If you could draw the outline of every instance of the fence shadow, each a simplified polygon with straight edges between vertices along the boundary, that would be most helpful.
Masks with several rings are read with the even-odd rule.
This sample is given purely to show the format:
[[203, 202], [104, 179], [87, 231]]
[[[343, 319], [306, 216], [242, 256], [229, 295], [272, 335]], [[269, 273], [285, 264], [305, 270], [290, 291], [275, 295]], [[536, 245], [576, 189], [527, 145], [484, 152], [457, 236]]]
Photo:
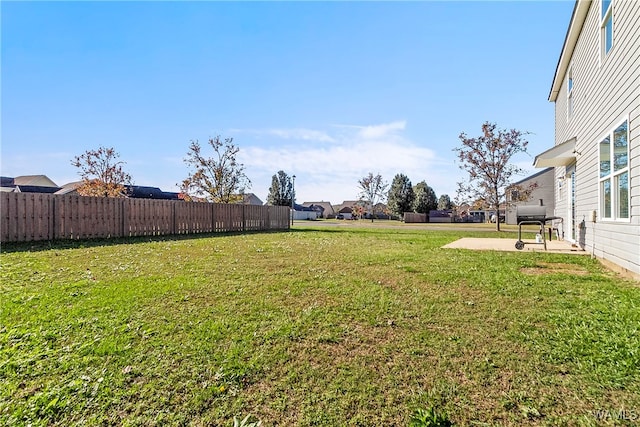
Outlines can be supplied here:
[[172, 235], [144, 236], [80, 239], [72, 239], [49, 241], [13, 242], [2, 242], [0, 245], [0, 254], [6, 253], [25, 252], [35, 252], [53, 250], [78, 249], [108, 246], [113, 246], [129, 244], [136, 244], [154, 242], [165, 242], [195, 240], [207, 238], [219, 238], [231, 236], [262, 234], [280, 234], [289, 233], [294, 230], [265, 230], [261, 231], [238, 231]]
[[136, 244], [152, 242], [160, 242], [194, 240], [208, 238], [218, 238], [241, 235], [268, 234], [315, 233], [341, 233], [354, 230], [334, 229], [319, 229], [293, 228], [286, 230], [231, 231], [229, 232], [218, 232], [195, 234], [120, 237], [106, 238], [68, 239], [64, 240], [44, 241], [18, 242], [4, 242], [0, 243], [0, 253], [31, 252], [54, 250], [77, 249], [128, 244]]

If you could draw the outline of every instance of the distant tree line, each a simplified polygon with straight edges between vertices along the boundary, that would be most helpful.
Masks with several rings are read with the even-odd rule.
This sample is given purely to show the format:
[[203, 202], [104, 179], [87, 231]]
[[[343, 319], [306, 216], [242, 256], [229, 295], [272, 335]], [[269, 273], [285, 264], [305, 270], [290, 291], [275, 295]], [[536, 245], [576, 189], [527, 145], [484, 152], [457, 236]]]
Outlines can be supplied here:
[[434, 190], [424, 180], [413, 186], [409, 178], [405, 175], [401, 173], [394, 176], [388, 193], [387, 204], [390, 211], [397, 216], [401, 216], [406, 212], [411, 212], [427, 214], [432, 210], [444, 210], [453, 208], [453, 204], [448, 194], [442, 194], [439, 199]]
[[373, 220], [377, 213], [375, 209], [379, 202], [386, 201], [388, 210], [390, 214], [400, 217], [406, 212], [429, 213], [429, 211], [439, 209], [444, 210], [453, 208], [453, 204], [448, 194], [442, 194], [439, 199], [434, 190], [424, 180], [413, 186], [409, 178], [402, 173], [395, 175], [390, 185], [385, 182], [380, 174], [370, 173], [358, 181], [360, 192], [360, 198], [367, 206], [367, 212]]
[[[461, 146], [455, 149], [461, 169], [468, 173], [468, 180], [458, 183], [458, 198], [470, 199], [496, 210], [505, 201], [506, 189], [510, 188], [520, 201], [528, 200], [536, 184], [525, 187], [512, 184], [512, 178], [523, 171], [510, 160], [515, 154], [526, 153], [528, 142], [524, 137], [529, 133], [513, 129], [499, 129], [495, 123], [485, 122], [482, 126], [482, 135], [472, 138], [462, 131], [459, 136]], [[233, 138], [216, 137], [208, 139], [209, 154], [197, 139], [191, 141], [184, 161], [189, 169], [188, 176], [179, 184], [184, 200], [205, 200], [218, 203], [234, 203], [242, 201], [244, 193], [251, 185], [243, 164], [237, 161], [239, 147], [233, 143]], [[384, 181], [381, 175], [370, 173], [358, 181], [360, 199], [366, 206], [360, 214], [367, 214], [373, 219], [380, 204], [386, 200], [388, 212], [401, 217], [405, 212], [428, 213], [432, 210], [445, 210], [454, 207], [450, 197], [445, 193], [438, 198], [435, 192], [424, 180], [413, 186], [409, 178], [402, 173], [395, 175], [390, 185]], [[131, 184], [132, 178], [123, 168], [124, 162], [118, 160], [120, 155], [113, 148], [101, 147], [74, 157], [71, 164], [79, 169], [82, 182], [77, 191], [82, 195], [113, 197], [125, 197], [127, 186]], [[268, 196], [268, 204], [290, 206], [295, 202], [293, 179], [281, 170], [273, 176]], [[499, 231], [499, 220], [495, 224]]]

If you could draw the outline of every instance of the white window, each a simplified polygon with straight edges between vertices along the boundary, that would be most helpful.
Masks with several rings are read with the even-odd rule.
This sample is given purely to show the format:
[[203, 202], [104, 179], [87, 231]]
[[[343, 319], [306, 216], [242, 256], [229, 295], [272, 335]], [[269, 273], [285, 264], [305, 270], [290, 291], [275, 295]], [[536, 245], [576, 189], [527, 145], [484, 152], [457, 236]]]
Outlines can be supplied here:
[[613, 45], [613, 9], [612, 0], [601, 0], [601, 11], [600, 30], [601, 52], [601, 57], [604, 58], [610, 51]]
[[573, 72], [571, 66], [567, 75], [567, 120], [571, 119], [573, 112], [574, 107], [573, 84]]
[[629, 169], [628, 120], [626, 120], [609, 133], [600, 143], [600, 215], [602, 219], [617, 220], [628, 220], [630, 203], [629, 186]]

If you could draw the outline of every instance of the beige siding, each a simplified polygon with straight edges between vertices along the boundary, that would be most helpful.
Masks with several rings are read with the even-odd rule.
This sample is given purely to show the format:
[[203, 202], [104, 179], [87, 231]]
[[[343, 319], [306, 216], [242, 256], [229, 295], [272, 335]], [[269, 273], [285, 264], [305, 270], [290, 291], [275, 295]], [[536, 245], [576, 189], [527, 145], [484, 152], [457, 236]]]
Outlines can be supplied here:
[[[556, 145], [576, 136], [576, 222], [585, 226], [578, 231], [578, 241], [585, 249], [640, 274], [640, 1], [613, 0], [614, 34], [613, 47], [606, 58], [600, 60], [600, 1], [594, 1], [589, 10], [571, 60], [573, 83], [574, 111], [571, 119], [567, 120], [567, 109], [566, 74], [555, 105], [556, 133]], [[605, 135], [626, 118], [629, 118], [631, 221], [602, 221], [599, 206], [599, 154], [598, 145]], [[568, 185], [564, 185], [556, 194], [556, 214], [566, 218], [568, 214]], [[564, 176], [566, 172], [564, 167], [556, 169], [556, 178]], [[592, 210], [597, 210], [597, 222], [591, 222]]]
[[[538, 186], [532, 193], [528, 201], [514, 203], [510, 203], [506, 212], [506, 216], [505, 220], [507, 224], [517, 224], [517, 214], [516, 205], [539, 205], [541, 199], [543, 205], [547, 207], [546, 214], [549, 217], [554, 216], [554, 208], [555, 204], [554, 197], [554, 185], [555, 181], [554, 174], [554, 170], [550, 168], [550, 170], [540, 175], [520, 181], [520, 185], [527, 186], [535, 182]], [[509, 194], [506, 195], [509, 199]]]

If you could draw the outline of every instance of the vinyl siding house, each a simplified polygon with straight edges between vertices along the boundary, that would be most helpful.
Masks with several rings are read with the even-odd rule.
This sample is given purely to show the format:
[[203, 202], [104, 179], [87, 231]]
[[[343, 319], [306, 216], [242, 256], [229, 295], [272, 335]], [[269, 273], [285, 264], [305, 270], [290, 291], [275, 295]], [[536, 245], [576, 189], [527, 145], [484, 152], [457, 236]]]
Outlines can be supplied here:
[[264, 205], [264, 204], [260, 198], [258, 197], [253, 193], [244, 193], [243, 196], [242, 194], [243, 198], [242, 204], [249, 205], [255, 205], [260, 206]]
[[640, 2], [627, 0], [577, 0], [552, 83], [548, 101], [555, 102], [555, 146], [535, 157], [535, 167], [555, 167], [555, 214], [564, 218], [564, 237], [598, 257], [634, 273], [640, 274]]
[[336, 214], [333, 207], [330, 202], [321, 201], [319, 202], [305, 202], [301, 205], [312, 208], [318, 212], [318, 218], [335, 218]]
[[51, 194], [54, 193], [60, 189], [54, 182], [44, 175], [25, 175], [27, 176], [9, 177], [0, 177], [0, 191], [9, 192], [47, 193]]
[[[125, 185], [126, 191], [126, 197], [130, 198], [143, 199], [170, 200], [179, 200], [179, 193], [173, 192], [163, 192], [160, 188], [147, 186]], [[78, 195], [78, 188], [82, 185], [83, 181], [74, 181], [76, 182], [71, 182], [64, 185], [59, 190], [54, 193], [57, 195]]]
[[532, 192], [527, 201], [517, 201], [516, 195], [512, 193], [513, 189], [509, 188], [506, 190], [507, 202], [505, 216], [505, 222], [508, 224], [517, 224], [517, 206], [526, 205], [541, 205], [546, 207], [546, 216], [549, 217], [555, 216], [555, 197], [554, 193], [555, 173], [554, 168], [547, 168], [537, 173], [529, 176], [513, 184], [527, 187], [531, 184], [536, 184], [536, 188]]

